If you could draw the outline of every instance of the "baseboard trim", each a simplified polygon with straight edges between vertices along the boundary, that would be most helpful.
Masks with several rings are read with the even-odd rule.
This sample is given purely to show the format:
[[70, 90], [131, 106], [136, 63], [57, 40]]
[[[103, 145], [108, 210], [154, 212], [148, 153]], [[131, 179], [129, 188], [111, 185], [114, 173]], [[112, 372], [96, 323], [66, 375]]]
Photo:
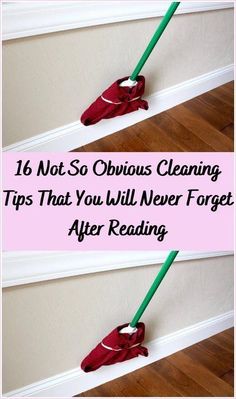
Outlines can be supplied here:
[[104, 367], [93, 373], [86, 374], [79, 368], [73, 369], [55, 376], [7, 393], [2, 397], [70, 397], [107, 382], [138, 369], [172, 354], [233, 326], [234, 314], [233, 310], [184, 328], [173, 333], [159, 338], [151, 342], [146, 344], [149, 350], [149, 355], [147, 358], [141, 357], [108, 367]]
[[148, 97], [149, 107], [148, 111], [142, 110], [109, 120], [105, 120], [94, 126], [84, 127], [79, 120], [69, 124], [38, 135], [28, 139], [13, 144], [3, 148], [3, 151], [47, 151], [59, 152], [62, 151], [69, 151], [87, 144], [118, 131], [128, 127], [166, 110], [228, 82], [234, 79], [234, 64], [229, 65], [199, 76], [155, 93]]

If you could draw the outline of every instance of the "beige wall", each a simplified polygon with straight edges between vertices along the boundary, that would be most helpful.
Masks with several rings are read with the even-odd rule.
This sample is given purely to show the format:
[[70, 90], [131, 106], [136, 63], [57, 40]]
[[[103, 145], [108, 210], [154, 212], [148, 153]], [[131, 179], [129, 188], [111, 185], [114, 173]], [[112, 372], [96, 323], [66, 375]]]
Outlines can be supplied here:
[[[83, 110], [113, 81], [119, 78], [130, 74], [156, 27], [159, 22], [158, 18], [148, 19], [73, 30], [3, 42], [3, 146], [9, 145], [15, 142], [78, 120]], [[147, 79], [147, 95], [156, 91], [173, 85], [229, 64], [233, 63], [233, 8], [215, 11], [181, 15], [175, 16], [144, 69], [143, 73]]]
[[[3, 289], [3, 392], [9, 391], [79, 366], [82, 359], [95, 344], [106, 334], [117, 325], [129, 321], [157, 272], [160, 266], [143, 267], [105, 272], [23, 286]], [[193, 324], [221, 314], [233, 309], [233, 256], [228, 256], [184, 262], [178, 262], [173, 265], [143, 317], [147, 327], [146, 342]]]

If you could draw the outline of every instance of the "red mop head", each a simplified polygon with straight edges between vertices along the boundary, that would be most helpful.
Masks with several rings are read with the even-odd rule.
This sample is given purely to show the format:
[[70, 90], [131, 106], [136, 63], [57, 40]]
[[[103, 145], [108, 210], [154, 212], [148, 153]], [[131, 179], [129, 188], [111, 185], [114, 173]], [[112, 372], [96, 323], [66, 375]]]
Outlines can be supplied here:
[[144, 76], [138, 76], [136, 80], [137, 84], [134, 86], [120, 86], [121, 83], [129, 78], [127, 77], [120, 79], [115, 82], [99, 96], [82, 115], [81, 118], [81, 122], [86, 126], [98, 123], [102, 119], [107, 119], [126, 114], [137, 110], [140, 108], [147, 110], [148, 108], [148, 103], [140, 97], [144, 94], [145, 86], [145, 80]]
[[99, 343], [81, 363], [81, 368], [86, 372], [94, 371], [104, 365], [111, 365], [116, 363], [125, 361], [138, 356], [139, 355], [148, 356], [148, 349], [140, 345], [143, 342], [145, 333], [145, 327], [144, 323], [138, 323], [136, 332], [131, 334], [125, 333], [120, 333], [120, 330], [129, 325], [125, 324], [116, 328]]

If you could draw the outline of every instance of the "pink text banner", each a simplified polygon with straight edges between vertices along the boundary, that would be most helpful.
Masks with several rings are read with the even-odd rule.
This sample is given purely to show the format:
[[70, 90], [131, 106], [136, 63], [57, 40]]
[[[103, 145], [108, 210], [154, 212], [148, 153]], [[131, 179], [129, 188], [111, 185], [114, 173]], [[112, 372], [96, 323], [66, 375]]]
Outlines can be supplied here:
[[164, 250], [169, 249], [192, 250], [232, 250], [234, 241], [233, 232], [234, 227], [233, 206], [233, 154], [229, 153], [12, 153], [5, 153], [3, 157], [3, 245], [5, 251], [28, 250]]

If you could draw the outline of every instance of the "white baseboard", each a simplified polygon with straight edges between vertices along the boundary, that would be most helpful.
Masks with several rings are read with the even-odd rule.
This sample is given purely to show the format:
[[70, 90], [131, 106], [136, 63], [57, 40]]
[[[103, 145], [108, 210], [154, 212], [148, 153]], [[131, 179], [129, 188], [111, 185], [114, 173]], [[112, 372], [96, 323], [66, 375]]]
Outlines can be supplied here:
[[136, 370], [149, 364], [174, 353], [233, 326], [234, 311], [230, 311], [220, 315], [179, 330], [173, 333], [159, 338], [146, 345], [149, 351], [149, 357], [140, 357], [118, 364], [111, 366], [103, 367], [95, 372], [86, 374], [79, 368], [73, 369], [55, 376], [7, 393], [2, 397], [70, 397], [105, 383], [126, 374]]
[[104, 120], [95, 125], [87, 127], [83, 126], [80, 121], [77, 121], [13, 144], [3, 148], [3, 151], [51, 151], [55, 152], [62, 151], [69, 151], [87, 144], [146, 119], [150, 117], [166, 110], [228, 82], [234, 79], [234, 64], [229, 65], [199, 76], [163, 90], [157, 92], [148, 97], [149, 107], [148, 111], [142, 110], [108, 120]]

